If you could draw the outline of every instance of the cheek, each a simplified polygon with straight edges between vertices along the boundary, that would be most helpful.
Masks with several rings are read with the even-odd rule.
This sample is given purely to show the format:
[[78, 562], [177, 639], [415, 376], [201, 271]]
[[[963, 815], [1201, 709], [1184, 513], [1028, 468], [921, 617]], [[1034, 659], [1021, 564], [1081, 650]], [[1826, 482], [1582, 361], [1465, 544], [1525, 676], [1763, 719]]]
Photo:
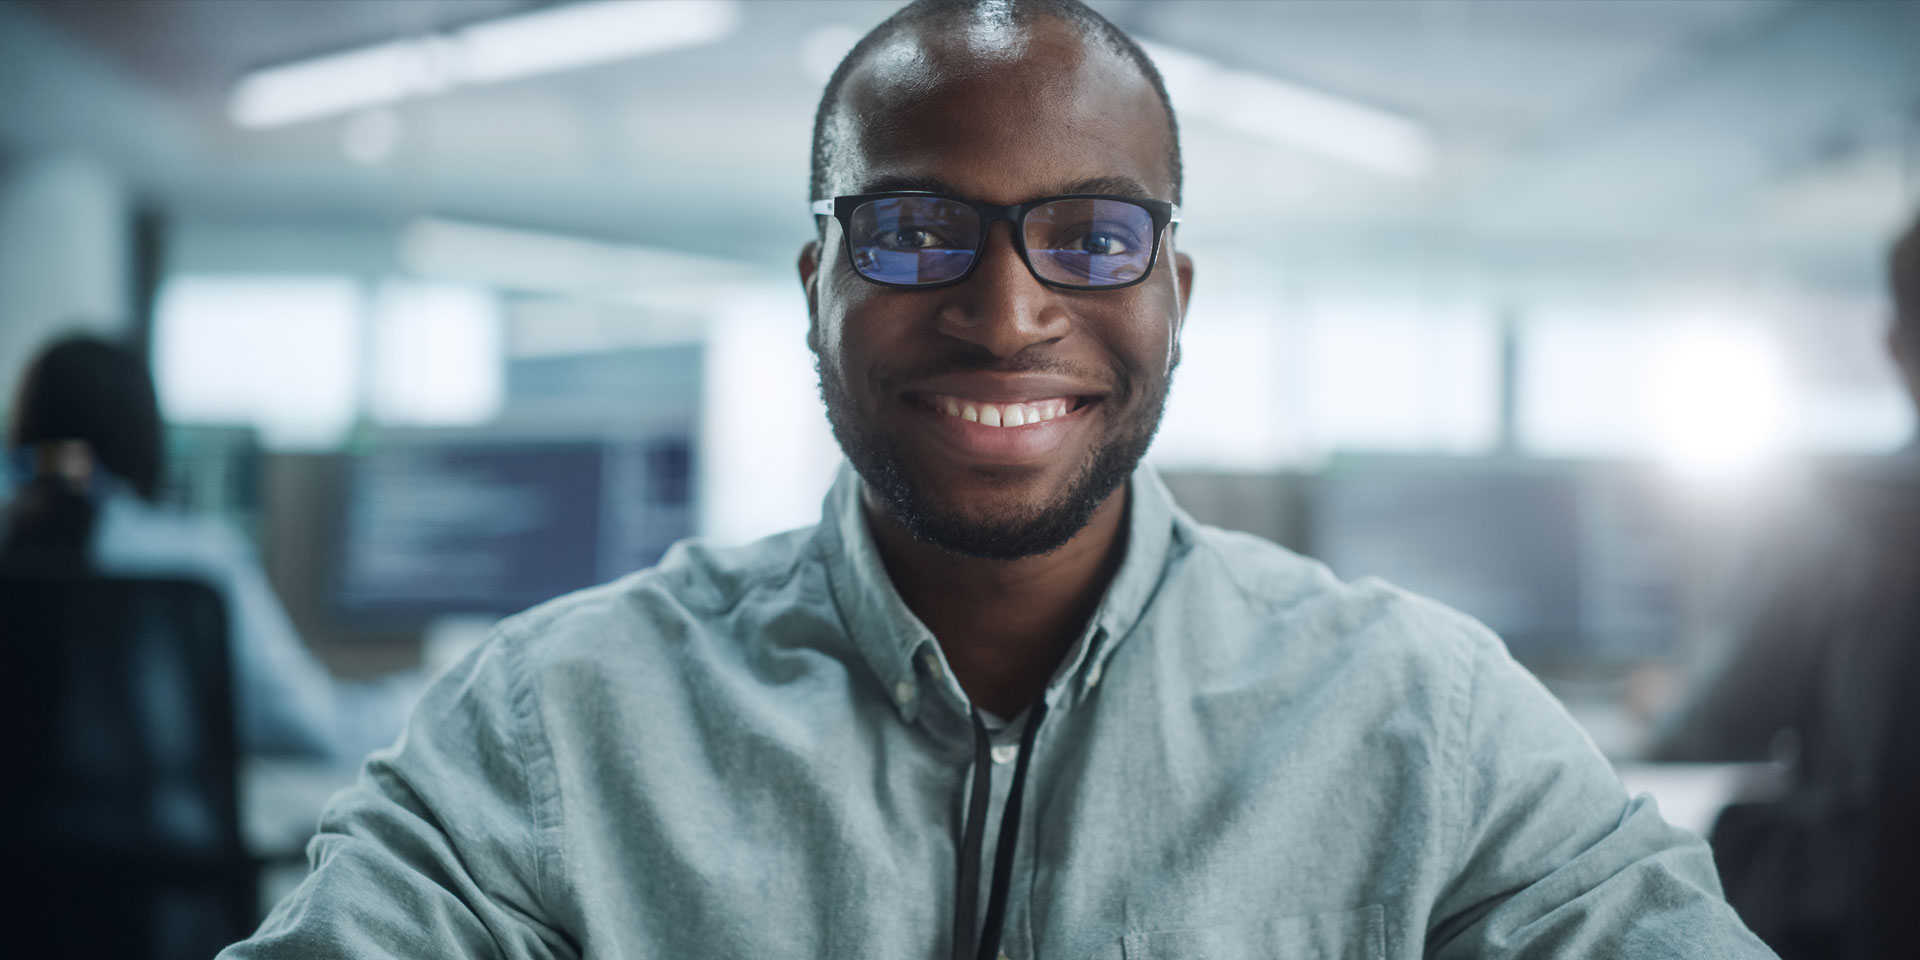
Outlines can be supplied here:
[[1141, 382], [1137, 385], [1144, 394], [1147, 384], [1167, 377], [1178, 358], [1179, 316], [1171, 290], [1147, 292], [1109, 328], [1108, 348], [1125, 368], [1130, 377]]
[[826, 361], [845, 367], [850, 360], [849, 351], [856, 349], [860, 339], [851, 332], [857, 321], [860, 303], [859, 296], [862, 291], [849, 285], [838, 271], [823, 268], [819, 283], [817, 314], [815, 320], [817, 347]]
[[886, 358], [896, 352], [896, 345], [889, 342], [889, 333], [897, 334], [902, 324], [889, 321], [870, 299], [873, 287], [855, 278], [852, 285], [840, 280], [838, 290], [833, 277], [823, 280], [816, 330], [817, 348], [824, 371], [838, 378], [863, 407], [868, 403], [867, 393], [877, 367], [884, 367]]

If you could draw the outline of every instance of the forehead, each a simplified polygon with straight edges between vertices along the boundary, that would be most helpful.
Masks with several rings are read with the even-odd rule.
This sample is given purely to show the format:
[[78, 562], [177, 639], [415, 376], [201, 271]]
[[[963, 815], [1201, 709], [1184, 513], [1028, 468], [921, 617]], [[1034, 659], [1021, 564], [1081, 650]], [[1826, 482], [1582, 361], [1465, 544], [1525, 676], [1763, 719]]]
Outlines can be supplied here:
[[847, 79], [831, 141], [831, 193], [856, 192], [897, 180], [935, 180], [948, 183], [973, 198], [996, 203], [1017, 203], [1086, 180], [1121, 178], [1139, 182], [1155, 197], [1171, 200], [1170, 134], [1161, 102], [1139, 69], [1120, 53], [1086, 39], [1072, 26], [1047, 19], [1025, 24], [980, 18], [909, 29], [881, 43]]

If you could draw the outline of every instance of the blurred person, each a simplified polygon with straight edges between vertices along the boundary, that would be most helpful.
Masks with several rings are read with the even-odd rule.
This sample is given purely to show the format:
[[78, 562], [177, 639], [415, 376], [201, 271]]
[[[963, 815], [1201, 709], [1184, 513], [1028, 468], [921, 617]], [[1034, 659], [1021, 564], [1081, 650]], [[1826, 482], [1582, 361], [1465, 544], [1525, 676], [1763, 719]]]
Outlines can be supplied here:
[[31, 568], [62, 568], [116, 576], [187, 577], [206, 581], [227, 600], [237, 715], [242, 750], [354, 761], [392, 741], [403, 724], [405, 711], [422, 681], [407, 674], [368, 683], [339, 683], [305, 647], [242, 536], [217, 521], [165, 509], [155, 503], [163, 470], [162, 428], [153, 383], [144, 363], [128, 349], [91, 336], [74, 336], [49, 345], [25, 370], [14, 405], [7, 441], [17, 478], [0, 527], [0, 558]]
[[[1920, 855], [1914, 831], [1920, 800], [1913, 786], [1920, 757], [1920, 606], [1920, 436], [1881, 460], [1830, 476], [1820, 490], [1818, 515], [1791, 517], [1745, 594], [1755, 599], [1739, 616], [1734, 635], [1662, 724], [1649, 758], [1677, 762], [1785, 760], [1789, 779], [1783, 796], [1734, 804], [1722, 815], [1712, 837], [1730, 898], [1754, 929], [1785, 957], [1911, 957], [1920, 939], [1913, 906], [1920, 901]], [[1920, 219], [1896, 243], [1889, 263], [1896, 317], [1886, 337], [1890, 353], [1920, 413]]]
[[1626, 794], [1603, 757], [1493, 635], [1466, 617], [1374, 582], [1341, 584], [1323, 567], [1259, 539], [1202, 526], [1183, 515], [1142, 457], [1161, 419], [1194, 274], [1173, 241], [1181, 179], [1175, 119], [1156, 69], [1130, 38], [1076, 0], [923, 0], [901, 10], [855, 45], [828, 83], [817, 117], [811, 198], [819, 233], [798, 258], [822, 394], [849, 465], [826, 498], [821, 524], [734, 550], [681, 543], [656, 567], [514, 617], [424, 696], [401, 743], [328, 807], [307, 879], [231, 957], [993, 957], [1345, 955], [1379, 957], [1770, 955], [1722, 901], [1707, 847]]

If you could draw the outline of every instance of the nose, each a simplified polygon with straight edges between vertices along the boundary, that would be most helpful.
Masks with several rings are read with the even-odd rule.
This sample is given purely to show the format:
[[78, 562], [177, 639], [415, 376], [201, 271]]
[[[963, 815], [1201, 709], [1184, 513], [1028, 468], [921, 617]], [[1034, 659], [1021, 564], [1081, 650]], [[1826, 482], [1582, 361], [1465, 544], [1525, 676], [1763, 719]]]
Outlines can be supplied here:
[[1009, 359], [1035, 346], [1065, 338], [1073, 323], [1059, 293], [1039, 282], [1027, 268], [1015, 244], [1012, 221], [990, 223], [987, 240], [971, 275], [964, 281], [940, 292], [944, 295], [937, 317], [937, 329], [946, 336], [979, 346], [997, 358]]

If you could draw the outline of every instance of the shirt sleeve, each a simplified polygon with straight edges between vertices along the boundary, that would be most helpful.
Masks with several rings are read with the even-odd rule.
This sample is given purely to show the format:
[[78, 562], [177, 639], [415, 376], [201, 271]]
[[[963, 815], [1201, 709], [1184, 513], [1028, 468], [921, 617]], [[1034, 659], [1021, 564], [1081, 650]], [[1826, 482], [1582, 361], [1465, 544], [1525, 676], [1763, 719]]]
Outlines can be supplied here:
[[1724, 901], [1709, 849], [1697, 836], [1665, 823], [1648, 796], [1629, 800], [1612, 769], [1556, 701], [1490, 635], [1475, 640], [1464, 748], [1457, 759], [1459, 816], [1452, 878], [1442, 889], [1428, 934], [1428, 955], [1437, 958], [1551, 958], [1587, 956], [1622, 958], [1764, 958], [1773, 956]]
[[516, 649], [499, 634], [433, 684], [414, 711], [398, 744], [369, 758], [356, 785], [331, 799], [308, 850], [310, 874], [296, 890], [274, 908], [253, 937], [222, 952], [222, 960], [268, 960], [272, 958], [558, 958], [578, 956], [577, 947], [554, 922], [545, 893], [558, 847], [549, 843], [558, 826], [549, 816], [558, 804], [551, 775], [530, 775], [541, 756], [530, 734], [536, 718], [531, 689], [508, 667]]
[[242, 742], [251, 750], [330, 756], [340, 753], [337, 735], [338, 714], [333, 677], [304, 644], [254, 557], [238, 546], [237, 541], [226, 548], [222, 577], [229, 601], [231, 639]]

